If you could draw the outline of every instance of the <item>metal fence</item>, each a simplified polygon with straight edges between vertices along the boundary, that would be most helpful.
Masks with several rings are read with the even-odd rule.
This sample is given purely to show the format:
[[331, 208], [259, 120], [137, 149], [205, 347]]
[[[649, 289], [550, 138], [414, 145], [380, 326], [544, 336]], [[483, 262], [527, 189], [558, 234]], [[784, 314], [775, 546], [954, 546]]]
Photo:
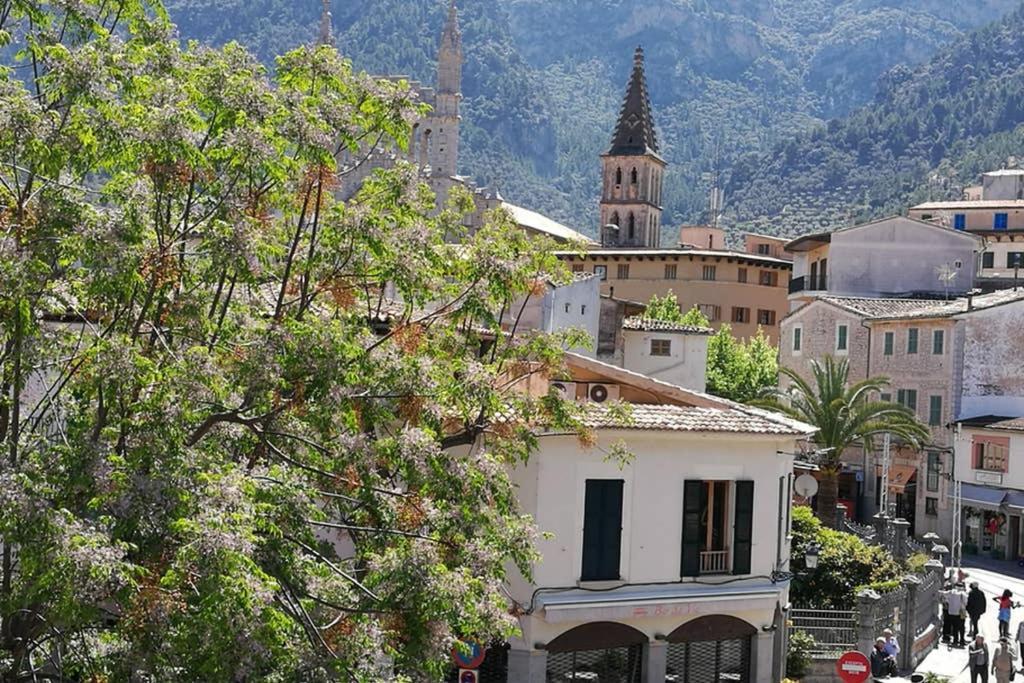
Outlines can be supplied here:
[[812, 656], [833, 655], [857, 648], [857, 611], [852, 611], [792, 608], [789, 615], [793, 630], [804, 631], [815, 639], [815, 647], [811, 651]]
[[[904, 613], [907, 603], [907, 590], [904, 586], [883, 594], [875, 608], [875, 624], [874, 633], [881, 635], [885, 629], [892, 629], [896, 634], [908, 627], [908, 615]], [[915, 627], [910, 623], [909, 628], [913, 629]]]
[[914, 622], [916, 626], [914, 637], [919, 636], [927, 630], [929, 626], [939, 622], [939, 595], [942, 579], [942, 572], [929, 572], [921, 577], [921, 583], [917, 590], [917, 600], [915, 608]]

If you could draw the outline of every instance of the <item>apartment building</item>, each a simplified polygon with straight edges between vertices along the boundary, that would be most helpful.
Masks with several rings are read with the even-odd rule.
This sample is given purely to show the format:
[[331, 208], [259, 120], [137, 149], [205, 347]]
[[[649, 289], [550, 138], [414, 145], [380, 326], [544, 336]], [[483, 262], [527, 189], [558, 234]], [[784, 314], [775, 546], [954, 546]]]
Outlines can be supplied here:
[[[511, 594], [519, 606], [522, 637], [512, 641], [508, 657], [508, 680], [526, 683], [559, 680], [623, 680], [634, 681], [701, 680], [779, 681], [783, 667], [784, 613], [787, 603], [792, 456], [798, 440], [811, 435], [813, 428], [775, 414], [738, 405], [581, 356], [569, 356], [567, 377], [558, 382], [560, 390], [584, 403], [587, 424], [593, 430], [594, 448], [582, 448], [576, 434], [542, 434], [536, 454], [514, 472], [523, 508], [547, 535], [538, 542], [540, 557], [529, 581], [519, 577], [511, 583]], [[606, 456], [616, 442], [624, 444], [632, 456], [623, 463]], [[619, 399], [632, 415], [626, 420], [605, 402]]]

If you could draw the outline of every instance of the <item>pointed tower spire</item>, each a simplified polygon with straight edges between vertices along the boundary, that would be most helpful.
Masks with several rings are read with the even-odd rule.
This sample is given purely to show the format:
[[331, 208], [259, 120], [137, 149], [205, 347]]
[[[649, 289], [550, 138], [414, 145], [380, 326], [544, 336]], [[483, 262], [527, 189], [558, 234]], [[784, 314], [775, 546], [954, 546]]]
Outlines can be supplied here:
[[447, 16], [441, 37], [437, 62], [438, 76], [431, 117], [421, 125], [422, 137], [426, 139], [425, 147], [429, 150], [429, 164], [434, 175], [446, 178], [457, 175], [459, 143], [461, 84], [463, 58], [461, 34], [455, 0], [449, 0]]
[[332, 23], [332, 16], [330, 10], [330, 0], [322, 0], [322, 11], [319, 28], [318, 44], [323, 45], [334, 45]]
[[458, 17], [458, 13], [455, 0], [449, 0], [448, 14], [442, 33], [439, 49], [438, 64], [438, 91], [452, 94], [461, 92], [461, 71], [463, 59], [461, 33]]
[[613, 155], [631, 155], [658, 154], [658, 143], [652, 115], [644, 68], [644, 55], [642, 47], [638, 46], [635, 51], [633, 69], [608, 154]]

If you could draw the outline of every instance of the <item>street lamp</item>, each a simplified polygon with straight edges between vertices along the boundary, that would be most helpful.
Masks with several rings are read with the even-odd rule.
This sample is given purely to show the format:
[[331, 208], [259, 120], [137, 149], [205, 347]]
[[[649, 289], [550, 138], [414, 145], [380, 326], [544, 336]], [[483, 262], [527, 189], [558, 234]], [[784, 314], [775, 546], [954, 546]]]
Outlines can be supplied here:
[[813, 569], [817, 568], [819, 558], [820, 548], [818, 544], [812, 541], [805, 549], [805, 565], [807, 569]]

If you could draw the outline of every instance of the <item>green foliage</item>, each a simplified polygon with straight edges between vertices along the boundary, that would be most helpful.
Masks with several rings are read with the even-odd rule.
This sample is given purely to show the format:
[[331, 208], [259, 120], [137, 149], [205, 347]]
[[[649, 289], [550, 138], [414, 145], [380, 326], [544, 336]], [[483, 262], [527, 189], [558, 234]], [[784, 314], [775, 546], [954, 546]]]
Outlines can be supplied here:
[[757, 334], [746, 343], [735, 339], [728, 324], [724, 324], [708, 341], [707, 387], [710, 393], [739, 402], [751, 402], [762, 397], [777, 386], [778, 376], [778, 355], [777, 347], [772, 346], [762, 329], [758, 328]]
[[644, 316], [651, 319], [698, 327], [710, 328], [710, 320], [695, 306], [683, 315], [675, 293], [670, 289], [665, 296], [652, 295], [644, 312]]
[[790, 632], [788, 642], [788, 649], [786, 655], [786, 676], [799, 679], [806, 675], [810, 667], [811, 661], [811, 651], [816, 647], [816, 642], [812, 635], [802, 630], [796, 629]]
[[890, 579], [892, 580], [873, 581], [873, 582], [856, 587], [855, 592], [865, 589], [869, 589], [881, 594], [892, 592], [898, 590], [902, 584], [900, 579]]
[[928, 554], [920, 552], [915, 552], [908, 557], [906, 563], [908, 573], [923, 574], [925, 571], [925, 565], [931, 559]]
[[531, 240], [500, 210], [471, 236], [461, 227], [473, 198], [457, 192], [440, 208], [412, 166], [374, 173], [352, 200], [335, 199], [337, 153], [370, 138], [401, 149], [417, 107], [406, 85], [359, 76], [331, 47], [301, 47], [278, 57], [273, 74], [238, 44], [215, 48], [179, 44], [159, 6], [142, 0], [39, 3], [18, 0], [0, 11], [0, 28], [14, 39], [0, 73], [0, 332], [0, 680], [46, 677], [65, 680], [310, 681], [441, 680], [452, 638], [507, 639], [518, 627], [502, 587], [511, 566], [529, 574], [535, 529], [521, 513], [508, 471], [536, 447], [535, 425], [579, 431], [575, 407], [552, 396], [533, 398], [508, 389], [508, 375], [559, 371], [564, 340], [551, 334], [504, 334], [501, 315], [532, 292], [538, 275], [567, 277], [547, 242]]
[[[607, 149], [637, 37], [642, 31], [655, 115], [670, 166], [664, 189], [666, 227], [701, 218], [706, 208], [706, 175], [718, 156], [723, 169], [732, 168], [747, 155], [768, 152], [781, 142], [872, 101], [879, 77], [896, 65], [918, 65], [964, 32], [985, 24], [1016, 7], [1016, 0], [992, 0], [964, 12], [953, 11], [951, 3], [851, 3], [844, 0], [748, 0], [738, 3], [672, 2], [650, 9], [633, 2], [539, 0], [459, 0], [465, 55], [461, 170], [483, 184], [499, 187], [505, 197], [592, 233], [597, 225], [598, 154]], [[332, 0], [338, 44], [359, 69], [378, 74], [407, 74], [430, 85], [446, 2], [438, 0]], [[314, 0], [168, 0], [168, 7], [185, 37], [220, 44], [239, 39], [269, 65], [277, 54], [315, 39], [320, 4]], [[759, 182], [749, 194], [738, 174], [728, 195], [742, 219], [768, 212], [785, 188]], [[774, 233], [796, 225], [788, 212], [773, 211], [774, 218], [761, 228]], [[845, 170], [845, 154], [809, 158], [807, 165]], [[871, 137], [864, 145], [884, 158], [884, 139]], [[827, 216], [845, 216], [845, 207], [837, 198]], [[814, 216], [800, 216], [799, 228], [806, 230]], [[803, 188], [794, 187], [788, 197], [797, 201]], [[953, 60], [951, 69], [973, 62]]]
[[[686, 314], [682, 315], [679, 321], [681, 324], [693, 326], [710, 328], [710, 320], [700, 310], [697, 306], [693, 306]], [[675, 295], [670, 293], [675, 302]], [[676, 304], [676, 309], [678, 312], [679, 308]]]
[[[794, 507], [792, 520], [793, 538], [791, 557], [792, 572], [808, 573], [794, 579], [791, 590], [791, 599], [795, 605], [826, 609], [848, 610], [855, 608], [856, 592], [861, 586], [899, 580], [901, 567], [882, 547], [869, 545], [854, 535], [826, 528], [807, 506]], [[807, 547], [812, 541], [820, 547], [818, 565], [814, 570], [807, 570], [804, 561]]]

